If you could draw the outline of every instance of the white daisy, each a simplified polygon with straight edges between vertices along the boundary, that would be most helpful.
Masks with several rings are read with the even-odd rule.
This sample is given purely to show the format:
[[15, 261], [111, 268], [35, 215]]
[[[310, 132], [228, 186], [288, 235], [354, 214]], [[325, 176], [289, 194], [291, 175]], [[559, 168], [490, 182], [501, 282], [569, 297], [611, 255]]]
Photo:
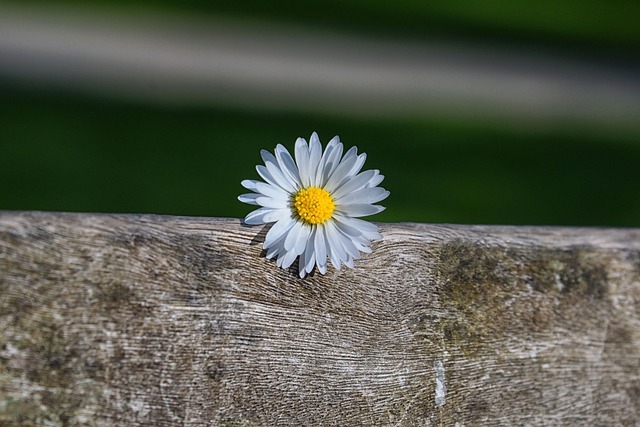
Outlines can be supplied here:
[[382, 238], [377, 226], [356, 218], [381, 212], [385, 207], [372, 204], [388, 198], [389, 192], [378, 186], [384, 178], [377, 169], [360, 172], [367, 154], [357, 154], [357, 147], [352, 147], [343, 155], [343, 145], [337, 136], [330, 141], [323, 152], [318, 136], [314, 131], [308, 144], [304, 138], [298, 138], [295, 145], [295, 161], [286, 148], [279, 144], [275, 150], [275, 156], [266, 150], [261, 150], [261, 156], [265, 164], [256, 167], [259, 174], [266, 182], [251, 180], [242, 180], [242, 186], [254, 192], [237, 197], [241, 202], [262, 206], [245, 217], [245, 224], [275, 223], [267, 233], [263, 246], [269, 259], [276, 257], [278, 266], [287, 269], [299, 257], [299, 273], [302, 278], [317, 266], [321, 274], [327, 273], [327, 257], [336, 269], [340, 269], [341, 263], [353, 268], [354, 260], [360, 258], [360, 252], [371, 253], [370, 242]]

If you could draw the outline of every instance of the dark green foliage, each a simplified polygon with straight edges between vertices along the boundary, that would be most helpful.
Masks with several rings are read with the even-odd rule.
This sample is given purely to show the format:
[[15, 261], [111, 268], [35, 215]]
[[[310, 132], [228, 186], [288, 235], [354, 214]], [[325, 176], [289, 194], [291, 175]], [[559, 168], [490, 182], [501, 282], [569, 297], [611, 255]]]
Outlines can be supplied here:
[[244, 191], [239, 181], [258, 178], [253, 166], [261, 162], [259, 149], [273, 149], [278, 142], [291, 149], [297, 136], [307, 137], [316, 129], [324, 143], [337, 133], [347, 146], [356, 145], [369, 156], [365, 167], [380, 169], [387, 178], [382, 185], [391, 191], [386, 211], [371, 219], [385, 221], [640, 226], [640, 135], [634, 131], [600, 132], [568, 124], [540, 128], [503, 123], [447, 121], [432, 119], [355, 119], [336, 116], [285, 112], [261, 112], [211, 107], [165, 107], [6, 86], [0, 88], [0, 209], [22, 209], [115, 212], [146, 212], [171, 214], [242, 217], [252, 208], [237, 201], [236, 196]]

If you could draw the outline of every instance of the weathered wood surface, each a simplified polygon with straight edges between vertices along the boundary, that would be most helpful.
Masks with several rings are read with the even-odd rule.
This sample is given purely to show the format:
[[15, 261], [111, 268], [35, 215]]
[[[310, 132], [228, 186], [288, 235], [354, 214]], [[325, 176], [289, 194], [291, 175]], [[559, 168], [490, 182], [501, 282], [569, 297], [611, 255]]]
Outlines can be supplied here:
[[261, 256], [260, 241], [265, 229], [244, 226], [236, 219], [188, 218], [159, 216], [0, 212], [0, 425], [187, 426], [318, 425], [420, 426], [441, 425], [640, 425], [640, 230], [549, 228], [404, 224], [380, 224], [385, 238], [351, 270], [334, 271], [301, 279]]

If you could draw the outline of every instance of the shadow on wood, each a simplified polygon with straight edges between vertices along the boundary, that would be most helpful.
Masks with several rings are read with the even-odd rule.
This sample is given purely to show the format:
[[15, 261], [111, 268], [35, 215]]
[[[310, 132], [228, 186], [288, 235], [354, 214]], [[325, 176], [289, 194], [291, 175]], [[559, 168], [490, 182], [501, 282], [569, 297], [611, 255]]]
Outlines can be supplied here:
[[295, 271], [283, 271], [262, 256], [256, 236], [262, 228], [244, 226], [236, 219], [192, 218], [159, 216], [0, 212], [0, 425], [191, 426], [314, 425], [424, 426], [435, 425], [505, 425], [544, 424], [633, 425], [640, 422], [640, 230], [402, 224], [380, 224], [385, 240], [374, 244], [374, 252], [355, 262], [357, 267], [299, 279]]

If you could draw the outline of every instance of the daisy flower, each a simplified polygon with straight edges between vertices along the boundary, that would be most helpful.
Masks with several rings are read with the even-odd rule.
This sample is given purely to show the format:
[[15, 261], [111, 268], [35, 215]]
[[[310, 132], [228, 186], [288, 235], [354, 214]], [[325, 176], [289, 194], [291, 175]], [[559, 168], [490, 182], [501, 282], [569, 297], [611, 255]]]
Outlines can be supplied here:
[[352, 269], [361, 252], [369, 253], [371, 241], [383, 238], [376, 225], [356, 218], [381, 212], [385, 207], [373, 204], [388, 197], [389, 192], [378, 186], [385, 178], [376, 170], [361, 171], [367, 154], [357, 154], [357, 147], [352, 147], [343, 155], [343, 145], [337, 136], [330, 141], [323, 152], [318, 136], [314, 131], [309, 142], [302, 138], [298, 138], [295, 145], [295, 160], [284, 146], [279, 144], [275, 149], [275, 155], [265, 150], [260, 151], [264, 164], [256, 167], [258, 173], [266, 182], [251, 180], [242, 181], [242, 186], [253, 192], [237, 197], [241, 202], [261, 206], [247, 215], [244, 221], [248, 224], [259, 224], [274, 223], [266, 235], [263, 246], [267, 258], [276, 258], [278, 267], [288, 269], [299, 256], [299, 274], [302, 278], [316, 267], [322, 275], [327, 271], [327, 258], [338, 271], [343, 263]]

